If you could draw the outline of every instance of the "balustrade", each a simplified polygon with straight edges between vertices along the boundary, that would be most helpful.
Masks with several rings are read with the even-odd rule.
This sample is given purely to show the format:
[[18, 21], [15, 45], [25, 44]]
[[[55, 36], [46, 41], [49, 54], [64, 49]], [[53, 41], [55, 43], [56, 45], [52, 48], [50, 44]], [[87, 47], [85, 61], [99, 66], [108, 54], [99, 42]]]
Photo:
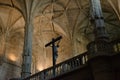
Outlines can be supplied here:
[[[55, 76], [58, 76], [65, 73], [69, 72], [78, 68], [83, 65], [87, 62], [87, 53], [88, 52], [84, 53], [78, 56], [72, 58], [63, 62], [56, 65], [55, 68]], [[53, 67], [49, 67], [51, 68], [46, 69], [31, 76], [26, 78], [26, 79], [23, 80], [48, 80], [54, 77], [53, 72]]]

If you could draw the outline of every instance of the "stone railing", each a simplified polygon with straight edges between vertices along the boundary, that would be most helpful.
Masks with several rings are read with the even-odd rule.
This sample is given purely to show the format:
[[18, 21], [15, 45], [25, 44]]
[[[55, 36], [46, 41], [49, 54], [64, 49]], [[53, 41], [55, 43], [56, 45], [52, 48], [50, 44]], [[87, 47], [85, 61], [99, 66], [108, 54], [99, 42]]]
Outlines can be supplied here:
[[42, 71], [35, 74], [29, 77], [28, 77], [25, 79], [23, 80], [48, 80], [55, 77], [63, 74], [74, 70], [78, 68], [86, 63], [88, 59], [87, 58], [87, 52], [82, 54], [72, 58], [63, 62], [56, 65], [55, 68], [55, 75], [53, 75], [53, 67], [51, 67]]
[[120, 53], [120, 40], [115, 40], [111, 42], [113, 48], [116, 53]]
[[115, 40], [110, 42], [102, 41], [96, 42], [94, 41], [90, 43], [87, 45], [87, 49], [90, 55], [92, 53], [93, 54], [98, 52], [102, 53], [100, 52], [111, 54], [116, 53], [120, 53], [120, 40]]

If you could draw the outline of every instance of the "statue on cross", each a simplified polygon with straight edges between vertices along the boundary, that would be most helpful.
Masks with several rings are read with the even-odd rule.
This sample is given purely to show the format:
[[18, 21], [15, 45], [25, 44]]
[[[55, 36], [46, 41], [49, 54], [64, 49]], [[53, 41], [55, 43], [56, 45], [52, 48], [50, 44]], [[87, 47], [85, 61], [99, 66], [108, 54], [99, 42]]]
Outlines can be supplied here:
[[52, 50], [53, 62], [53, 74], [55, 77], [55, 69], [56, 61], [58, 56], [58, 52], [57, 47], [58, 49], [59, 45], [55, 45], [55, 43], [61, 39], [62, 39], [62, 36], [57, 37], [55, 40], [53, 37], [52, 41], [50, 41], [47, 45], [46, 43], [45, 47], [52, 45]]

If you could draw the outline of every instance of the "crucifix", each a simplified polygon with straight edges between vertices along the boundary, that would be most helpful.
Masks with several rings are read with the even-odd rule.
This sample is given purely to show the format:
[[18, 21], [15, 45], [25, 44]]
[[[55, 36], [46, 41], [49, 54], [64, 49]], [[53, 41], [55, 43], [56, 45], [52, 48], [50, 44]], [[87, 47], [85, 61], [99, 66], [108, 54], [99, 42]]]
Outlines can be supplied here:
[[56, 39], [52, 38], [52, 41], [51, 41], [44, 46], [47, 47], [51, 45], [52, 45], [52, 55], [53, 67], [53, 75], [55, 78], [55, 69], [56, 61], [58, 56], [57, 52], [58, 54], [57, 48], [60, 46], [54, 44], [61, 39], [62, 39], [62, 36], [57, 37]]

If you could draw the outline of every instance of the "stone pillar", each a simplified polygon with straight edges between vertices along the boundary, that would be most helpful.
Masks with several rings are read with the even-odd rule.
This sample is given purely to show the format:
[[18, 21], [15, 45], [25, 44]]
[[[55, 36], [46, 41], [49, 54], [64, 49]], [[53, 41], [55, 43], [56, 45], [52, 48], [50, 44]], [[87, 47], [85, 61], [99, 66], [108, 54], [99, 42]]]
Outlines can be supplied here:
[[92, 21], [94, 25], [94, 26], [95, 41], [94, 42], [89, 44], [88, 49], [89, 54], [88, 56], [89, 60], [88, 60], [90, 65], [94, 80], [115, 80], [114, 77], [112, 66], [111, 60], [110, 56], [112, 52], [112, 48], [110, 48], [109, 42], [109, 38], [106, 31], [104, 26], [104, 22], [100, 3], [100, 0], [90, 0], [91, 2], [90, 1], [91, 5], [91, 15]]
[[100, 39], [104, 39], [102, 38], [107, 39], [108, 37], [108, 35], [106, 31], [104, 25], [105, 27], [104, 23], [104, 20], [101, 8], [100, 1], [101, 0], [90, 0], [90, 3], [91, 7], [90, 5], [91, 9], [91, 21], [93, 22], [94, 26], [95, 39], [97, 40]]
[[25, 38], [24, 43], [24, 48], [22, 58], [23, 56], [22, 69], [21, 75], [22, 79], [27, 77], [31, 75], [31, 69], [32, 55], [32, 36], [33, 30], [32, 19], [28, 19], [30, 18], [26, 19], [25, 32], [25, 36], [24, 40]]

